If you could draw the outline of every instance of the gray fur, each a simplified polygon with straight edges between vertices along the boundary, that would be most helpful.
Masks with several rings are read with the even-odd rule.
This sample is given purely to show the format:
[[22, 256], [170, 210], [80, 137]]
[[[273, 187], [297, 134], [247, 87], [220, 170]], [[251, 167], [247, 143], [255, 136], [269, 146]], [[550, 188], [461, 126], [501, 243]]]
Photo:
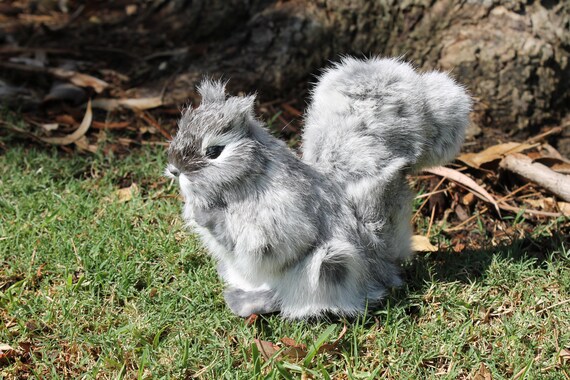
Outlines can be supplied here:
[[[347, 58], [324, 72], [314, 90], [303, 137], [303, 158], [299, 159], [284, 143], [271, 136], [254, 116], [254, 97], [227, 97], [223, 83], [205, 81], [198, 87], [203, 99], [199, 108], [186, 110], [179, 124], [179, 130], [170, 147], [167, 174], [178, 176], [185, 202], [184, 217], [200, 236], [205, 245], [218, 262], [218, 272], [227, 285], [225, 299], [231, 310], [238, 315], [279, 311], [285, 318], [304, 318], [329, 313], [350, 316], [363, 312], [367, 302], [376, 303], [384, 297], [388, 288], [400, 285], [399, 263], [409, 257], [411, 229], [409, 222], [412, 195], [405, 178], [405, 174], [416, 172], [426, 166], [444, 164], [459, 151], [472, 102], [464, 89], [443, 73], [417, 74], [408, 63], [393, 59], [375, 59], [361, 60]], [[206, 151], [209, 146], [225, 146], [218, 158], [207, 158]]]
[[269, 290], [250, 291], [246, 291], [239, 289], [230, 287], [224, 291], [224, 298], [226, 303], [233, 313], [241, 317], [247, 317], [253, 314], [264, 314], [278, 312], [280, 307], [276, 298], [275, 293]]

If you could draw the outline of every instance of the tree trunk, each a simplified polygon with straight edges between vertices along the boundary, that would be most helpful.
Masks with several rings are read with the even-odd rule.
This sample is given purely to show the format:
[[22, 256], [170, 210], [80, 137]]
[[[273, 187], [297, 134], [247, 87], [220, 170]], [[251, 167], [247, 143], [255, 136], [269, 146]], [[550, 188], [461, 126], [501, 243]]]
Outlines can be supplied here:
[[[201, 17], [216, 19], [224, 31], [208, 42], [208, 55], [188, 59], [189, 68], [174, 79], [173, 100], [182, 101], [204, 73], [231, 78], [231, 87], [244, 91], [273, 94], [289, 90], [301, 81], [306, 81], [330, 60], [336, 60], [340, 54], [402, 56], [424, 70], [437, 68], [448, 71], [468, 87], [476, 100], [476, 116], [480, 123], [509, 131], [528, 128], [559, 121], [568, 111], [570, 74], [570, 3], [566, 1], [536, 1], [529, 5], [526, 1], [482, 1], [414, 0], [404, 2], [387, 0], [371, 1], [366, 0], [274, 1], [232, 1], [224, 7], [229, 11], [220, 16], [220, 4], [201, 8]], [[211, 24], [203, 23], [182, 35], [212, 36]], [[240, 22], [236, 21], [234, 9], [247, 8], [250, 13], [240, 13]]]
[[[507, 132], [532, 129], [548, 123], [559, 123], [569, 110], [570, 56], [570, 1], [526, 0], [283, 0], [143, 0], [114, 2], [104, 1], [80, 3], [70, 2], [78, 11], [71, 10], [64, 26], [41, 28], [42, 36], [24, 31], [0, 30], [0, 41], [6, 34], [23, 46], [33, 46], [77, 49], [87, 56], [103, 60], [102, 50], [111, 55], [113, 68], [124, 68], [131, 79], [129, 85], [143, 87], [155, 84], [162, 89], [167, 78], [166, 101], [180, 104], [196, 96], [194, 89], [197, 82], [206, 75], [228, 77], [232, 91], [257, 92], [265, 98], [283, 95], [302, 86], [306, 89], [320, 69], [343, 54], [362, 56], [402, 56], [423, 70], [438, 69], [449, 71], [470, 90], [476, 100], [474, 115], [478, 125], [499, 128]], [[62, 2], [39, 1], [40, 7]]]

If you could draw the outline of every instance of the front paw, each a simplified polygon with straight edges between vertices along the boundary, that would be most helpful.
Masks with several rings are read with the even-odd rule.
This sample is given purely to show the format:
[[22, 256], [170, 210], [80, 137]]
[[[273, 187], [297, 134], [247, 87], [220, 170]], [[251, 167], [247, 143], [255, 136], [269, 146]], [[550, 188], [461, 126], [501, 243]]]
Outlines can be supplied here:
[[224, 298], [226, 303], [233, 313], [241, 317], [246, 318], [253, 314], [265, 314], [279, 311], [278, 303], [273, 292], [270, 290], [250, 291], [246, 291], [236, 288], [229, 288], [224, 291]]

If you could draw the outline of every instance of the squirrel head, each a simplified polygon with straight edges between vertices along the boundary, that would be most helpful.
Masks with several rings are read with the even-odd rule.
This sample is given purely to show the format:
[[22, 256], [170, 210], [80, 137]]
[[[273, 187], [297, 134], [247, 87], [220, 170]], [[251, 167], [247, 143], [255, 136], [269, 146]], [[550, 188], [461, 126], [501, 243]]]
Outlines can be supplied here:
[[260, 123], [255, 119], [254, 112], [255, 96], [237, 97], [228, 97], [225, 90], [225, 84], [219, 81], [203, 80], [197, 89], [202, 98], [200, 106], [195, 109], [191, 107], [186, 108], [178, 124], [179, 129], [168, 150], [168, 164], [165, 174], [170, 177], [178, 177], [183, 195], [190, 198], [219, 199], [224, 191], [228, 191], [236, 185], [246, 183], [248, 177], [261, 173], [264, 165], [263, 154], [264, 148], [255, 137], [255, 128], [260, 129]]

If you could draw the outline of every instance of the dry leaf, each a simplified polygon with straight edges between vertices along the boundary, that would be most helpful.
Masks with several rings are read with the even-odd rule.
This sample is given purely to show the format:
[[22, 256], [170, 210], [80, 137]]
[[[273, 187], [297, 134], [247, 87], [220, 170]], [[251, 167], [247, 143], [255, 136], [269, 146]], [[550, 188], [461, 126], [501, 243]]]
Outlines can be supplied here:
[[480, 366], [473, 376], [473, 380], [492, 380], [492, 377], [491, 373], [484, 363], [481, 363]]
[[535, 147], [539, 144], [530, 144], [510, 142], [509, 143], [499, 144], [488, 148], [478, 153], [466, 153], [459, 156], [458, 160], [466, 164], [471, 167], [479, 168], [483, 165], [496, 161], [498, 162], [505, 155], [524, 151]]
[[566, 348], [563, 348], [559, 354], [559, 361], [562, 363], [567, 364], [565, 363], [570, 363], [570, 349]]
[[561, 213], [565, 216], [570, 217], [570, 203], [566, 202], [557, 202], [557, 206]]
[[273, 357], [279, 350], [279, 346], [276, 345], [271, 342], [258, 339], [254, 339], [256, 345], [259, 351], [266, 360], [267, 360]]
[[298, 343], [294, 340], [293, 339], [288, 337], [284, 337], [279, 340], [287, 346], [292, 347], [296, 347], [306, 349], [306, 345], [302, 344], [303, 343]]
[[54, 68], [49, 70], [50, 73], [59, 78], [68, 80], [72, 83], [78, 86], [83, 87], [91, 87], [98, 93], [100, 93], [110, 85], [107, 82], [86, 74], [79, 73], [72, 70], [68, 70], [59, 68]]
[[416, 235], [412, 236], [412, 250], [416, 251], [417, 252], [435, 252], [439, 249], [438, 248], [432, 244], [426, 236], [419, 235]]
[[77, 130], [70, 134], [66, 136], [61, 137], [39, 138], [44, 142], [56, 145], [68, 145], [80, 139], [87, 131], [90, 127], [92, 119], [92, 112], [91, 101], [89, 100], [87, 104], [86, 112], [82, 121], [80, 125]]
[[254, 325], [259, 317], [258, 314], [251, 314], [246, 320], [245, 322], [247, 326], [250, 326]]
[[532, 206], [532, 207], [544, 210], [554, 210], [556, 207], [556, 201], [551, 197], [543, 197], [545, 198], [535, 199], [524, 199], [524, 202]]
[[280, 339], [280, 341], [287, 346], [281, 353], [291, 359], [298, 360], [302, 359], [302, 358], [306, 357], [307, 353], [307, 349], [306, 344], [298, 343], [293, 339], [286, 337]]
[[41, 128], [45, 131], [50, 132], [48, 131], [53, 131], [58, 129], [59, 125], [58, 123], [49, 123], [45, 124], [41, 124]]
[[286, 347], [279, 355], [279, 356], [283, 355], [293, 360], [298, 361], [306, 357], [307, 356], [307, 352], [306, 348], [298, 347]]
[[158, 107], [162, 105], [162, 97], [150, 97], [148, 98], [136, 98], [114, 99], [104, 98], [106, 99], [96, 99], [93, 103], [93, 107], [96, 108], [103, 109], [108, 111], [112, 111], [121, 107], [122, 107], [134, 110], [144, 110]]
[[98, 149], [97, 145], [91, 144], [90, 145], [89, 141], [86, 136], [81, 136], [78, 140], [74, 142], [78, 149], [83, 151], [87, 151], [92, 153], [96, 153]]
[[93, 121], [92, 124], [92, 128], [99, 129], [121, 129], [129, 127], [132, 123], [132, 121], [114, 122], [103, 122]]
[[0, 353], [2, 353], [8, 351], [15, 350], [9, 345], [4, 343], [0, 343]]
[[466, 247], [465, 244], [461, 243], [456, 243], [453, 247], [453, 251], [457, 253], [458, 253], [462, 252], [465, 248]]
[[116, 191], [115, 192], [119, 202], [126, 202], [130, 201], [133, 197], [139, 193], [139, 189], [136, 183], [132, 183], [129, 187], [125, 188], [122, 188]]
[[12, 347], [9, 345], [4, 343], [0, 343], [0, 363], [1, 363], [15, 357], [17, 355], [17, 351]]
[[500, 217], [500, 212], [499, 207], [493, 196], [487, 192], [484, 188], [479, 185], [473, 180], [464, 174], [456, 170], [441, 166], [429, 169], [424, 169], [424, 171], [433, 174], [443, 177], [445, 177], [456, 182], [457, 183], [466, 187], [473, 192], [473, 194], [481, 199], [490, 203], [493, 205]]

